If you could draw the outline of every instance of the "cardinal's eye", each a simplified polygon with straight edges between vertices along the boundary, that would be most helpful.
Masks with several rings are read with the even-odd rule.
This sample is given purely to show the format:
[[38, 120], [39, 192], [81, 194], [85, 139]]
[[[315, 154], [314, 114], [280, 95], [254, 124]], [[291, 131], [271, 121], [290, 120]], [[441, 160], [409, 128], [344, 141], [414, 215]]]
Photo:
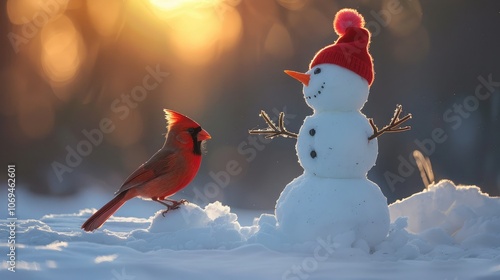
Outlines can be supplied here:
[[321, 69], [319, 68], [317, 68], [314, 70], [314, 74], [318, 74], [321, 73]]
[[194, 128], [189, 128], [188, 131], [191, 135], [192, 134], [194, 133]]

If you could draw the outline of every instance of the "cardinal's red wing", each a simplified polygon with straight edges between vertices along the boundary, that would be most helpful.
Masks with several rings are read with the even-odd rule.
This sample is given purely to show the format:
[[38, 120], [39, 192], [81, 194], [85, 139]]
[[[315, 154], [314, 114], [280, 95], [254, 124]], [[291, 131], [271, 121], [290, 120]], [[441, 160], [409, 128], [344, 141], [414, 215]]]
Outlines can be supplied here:
[[125, 181], [121, 187], [115, 194], [118, 194], [124, 191], [140, 185], [142, 185], [166, 173], [170, 170], [175, 158], [175, 153], [172, 151], [159, 150], [153, 157], [143, 164], [128, 177]]

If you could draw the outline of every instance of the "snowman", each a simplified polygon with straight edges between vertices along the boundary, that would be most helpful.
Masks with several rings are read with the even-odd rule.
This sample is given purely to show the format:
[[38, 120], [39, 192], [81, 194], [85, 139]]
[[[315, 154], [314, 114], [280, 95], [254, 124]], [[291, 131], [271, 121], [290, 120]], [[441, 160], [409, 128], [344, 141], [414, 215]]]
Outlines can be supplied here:
[[410, 127], [400, 127], [411, 115], [399, 118], [402, 108], [398, 106], [390, 124], [380, 129], [360, 111], [367, 100], [370, 86], [374, 80], [373, 62], [368, 50], [371, 34], [364, 27], [364, 19], [356, 10], [344, 9], [335, 14], [334, 29], [340, 37], [335, 43], [320, 50], [313, 58], [307, 72], [284, 71], [289, 75], [302, 83], [305, 101], [314, 111], [313, 115], [306, 117], [298, 134], [287, 131], [283, 123], [284, 113], [280, 114], [277, 126], [262, 110], [261, 115], [270, 127], [265, 130], [251, 130], [252, 134], [264, 134], [269, 138], [280, 136], [297, 138], [296, 149], [299, 161], [304, 170], [303, 174], [287, 185], [277, 201], [275, 212], [278, 231], [291, 243], [314, 241], [318, 238], [334, 238], [340, 236], [349, 236], [347, 245], [372, 248], [381, 242], [387, 235], [390, 221], [387, 200], [377, 185], [366, 177], [367, 173], [375, 164], [378, 153], [377, 137], [384, 133], [408, 130]]

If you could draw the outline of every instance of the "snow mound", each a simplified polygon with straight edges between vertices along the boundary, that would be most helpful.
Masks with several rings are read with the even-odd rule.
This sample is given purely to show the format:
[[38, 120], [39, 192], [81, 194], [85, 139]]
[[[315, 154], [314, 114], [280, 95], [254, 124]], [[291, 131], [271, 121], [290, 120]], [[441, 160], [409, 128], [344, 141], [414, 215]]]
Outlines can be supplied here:
[[[155, 249], [166, 248], [178, 250], [207, 249], [229, 249], [241, 246], [246, 239], [241, 232], [241, 227], [237, 220], [237, 215], [230, 212], [230, 208], [217, 202], [208, 205], [203, 209], [196, 205], [190, 203], [175, 211], [170, 212], [163, 216], [162, 211], [158, 211], [154, 216], [150, 218], [151, 224], [146, 230], [134, 230], [129, 235], [137, 240], [133, 243], [140, 246], [136, 248], [143, 248]], [[156, 244], [152, 248], [150, 244]], [[155, 242], [150, 242], [152, 238]]]
[[[471, 256], [478, 254], [475, 250], [488, 251], [492, 249], [498, 254], [500, 247], [500, 199], [481, 192], [477, 186], [457, 186], [449, 180], [443, 180], [428, 189], [413, 195], [401, 201], [396, 202], [389, 206], [392, 225], [399, 223], [404, 226], [395, 227], [395, 231], [408, 231], [404, 235], [414, 236], [411, 243], [417, 247], [422, 254], [438, 249], [459, 255], [463, 252]], [[402, 221], [402, 217], [406, 217], [407, 223]]]

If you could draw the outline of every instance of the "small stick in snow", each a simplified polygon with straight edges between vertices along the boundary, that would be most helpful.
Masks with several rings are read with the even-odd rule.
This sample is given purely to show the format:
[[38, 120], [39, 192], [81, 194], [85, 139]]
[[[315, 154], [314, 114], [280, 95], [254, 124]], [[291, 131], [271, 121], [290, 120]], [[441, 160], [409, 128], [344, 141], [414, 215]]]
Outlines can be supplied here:
[[410, 130], [411, 128], [410, 126], [400, 127], [399, 126], [403, 123], [412, 118], [412, 115], [410, 114], [407, 115], [401, 119], [399, 117], [402, 111], [402, 107], [401, 105], [397, 105], [397, 107], [394, 113], [394, 115], [389, 124], [385, 126], [380, 130], [378, 128], [374, 123], [373, 119], [371, 118], [370, 117], [369, 122], [374, 132], [368, 139], [369, 140], [376, 138], [385, 133], [400, 132]]
[[284, 127], [284, 112], [280, 112], [279, 117], [278, 124], [280, 125], [276, 126], [276, 125], [269, 117], [267, 113], [263, 110], [260, 111], [262, 112], [258, 115], [261, 117], [265, 120], [268, 125], [268, 128], [263, 130], [258, 129], [256, 130], [249, 130], [250, 135], [251, 134], [264, 134], [266, 139], [271, 139], [278, 136], [288, 137], [293, 138], [297, 138], [298, 136], [296, 133], [290, 132]]
[[419, 150], [414, 150], [413, 152], [413, 156], [417, 164], [418, 169], [419, 169], [422, 180], [425, 186], [425, 189], [428, 189], [435, 184], [435, 179], [431, 163], [429, 157], [425, 157]]

